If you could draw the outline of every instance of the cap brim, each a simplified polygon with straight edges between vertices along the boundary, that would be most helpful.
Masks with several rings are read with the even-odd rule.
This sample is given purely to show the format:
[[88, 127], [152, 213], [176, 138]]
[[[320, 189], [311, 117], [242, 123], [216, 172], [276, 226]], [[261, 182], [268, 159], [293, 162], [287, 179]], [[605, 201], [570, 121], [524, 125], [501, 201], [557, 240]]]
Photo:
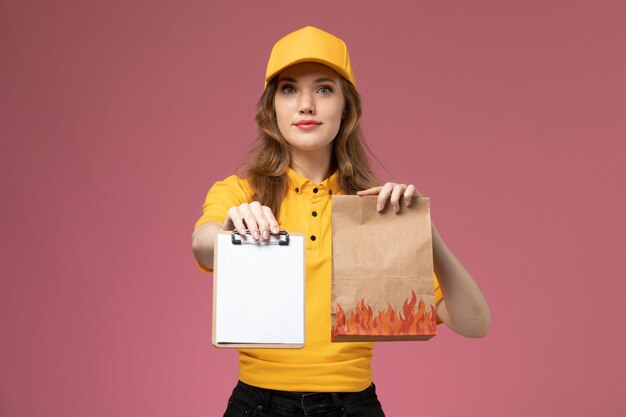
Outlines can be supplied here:
[[312, 62], [322, 64], [332, 69], [340, 75], [345, 79], [351, 83], [356, 86], [356, 82], [353, 80], [351, 80], [349, 74], [346, 74], [344, 70], [341, 68], [328, 61], [317, 58], [309, 57], [310, 58], [304, 57], [305, 58], [300, 58], [283, 66], [266, 77], [265, 82], [265, 88], [269, 82], [281, 72], [285, 69], [291, 66], [301, 63], [308, 62]]

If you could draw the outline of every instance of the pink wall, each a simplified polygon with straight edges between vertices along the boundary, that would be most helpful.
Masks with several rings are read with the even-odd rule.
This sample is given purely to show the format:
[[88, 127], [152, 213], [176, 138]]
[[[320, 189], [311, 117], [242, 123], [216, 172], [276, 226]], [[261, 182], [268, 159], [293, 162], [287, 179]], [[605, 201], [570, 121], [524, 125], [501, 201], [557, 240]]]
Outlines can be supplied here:
[[623, 264], [625, 257], [626, 102], [625, 9], [620, 1], [418, 1], [354, 2], [229, 2], [146, 0], [68, 2], [4, 1], [0, 13], [0, 162], [2, 193], [0, 287], [0, 415], [9, 417], [54, 416], [220, 416], [236, 378], [236, 352], [213, 349], [210, 343], [211, 278], [197, 270], [190, 250], [190, 235], [209, 185], [231, 173], [254, 137], [253, 110], [262, 87], [266, 58], [275, 39], [308, 23], [338, 34], [349, 43], [365, 110], [364, 127], [371, 148], [396, 179], [413, 183], [432, 200], [433, 219], [446, 241], [475, 276], [490, 301], [494, 323], [487, 339], [467, 341], [444, 328], [431, 342], [377, 345], [374, 365], [379, 394], [389, 416], [613, 416], [626, 414], [623, 395], [626, 379], [623, 295], [626, 289]]

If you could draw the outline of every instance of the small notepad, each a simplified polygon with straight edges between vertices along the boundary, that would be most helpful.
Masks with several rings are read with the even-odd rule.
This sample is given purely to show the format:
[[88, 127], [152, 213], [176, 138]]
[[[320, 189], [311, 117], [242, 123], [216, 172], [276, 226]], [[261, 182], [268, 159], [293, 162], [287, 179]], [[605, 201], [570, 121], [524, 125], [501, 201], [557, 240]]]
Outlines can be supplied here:
[[285, 233], [281, 237], [271, 236], [269, 243], [265, 242], [255, 242], [249, 234], [245, 238], [228, 232], [220, 232], [217, 237], [214, 265], [213, 336], [213, 344], [218, 347], [235, 347], [300, 348], [304, 346], [305, 324], [304, 315], [305, 290], [304, 238], [302, 234], [291, 233], [287, 234], [288, 243], [279, 244]]

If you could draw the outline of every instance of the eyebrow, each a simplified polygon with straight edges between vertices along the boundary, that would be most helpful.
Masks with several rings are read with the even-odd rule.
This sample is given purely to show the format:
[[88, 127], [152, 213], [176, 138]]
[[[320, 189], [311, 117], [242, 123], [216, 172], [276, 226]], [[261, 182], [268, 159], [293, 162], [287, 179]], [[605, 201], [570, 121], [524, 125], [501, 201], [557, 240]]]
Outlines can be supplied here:
[[[334, 84], [335, 84], [335, 81], [333, 79], [327, 78], [319, 78], [314, 81], [316, 83], [330, 82]], [[288, 82], [297, 83], [297, 80], [293, 79], [295, 78], [288, 77], [284, 77], [286, 78], [279, 79], [279, 82], [288, 81]]]

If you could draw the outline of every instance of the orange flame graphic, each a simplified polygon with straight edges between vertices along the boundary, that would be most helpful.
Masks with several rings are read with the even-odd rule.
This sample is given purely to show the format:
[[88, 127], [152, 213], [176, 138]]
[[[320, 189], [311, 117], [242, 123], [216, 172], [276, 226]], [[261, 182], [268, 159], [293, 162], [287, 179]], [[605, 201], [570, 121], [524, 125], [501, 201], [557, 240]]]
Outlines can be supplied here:
[[346, 320], [346, 314], [341, 306], [337, 303], [336, 310], [336, 323], [331, 334], [333, 338], [338, 335], [365, 336], [435, 335], [436, 329], [436, 309], [431, 305], [429, 311], [426, 311], [426, 304], [420, 299], [416, 309], [417, 296], [413, 290], [410, 301], [405, 299], [401, 313], [396, 312], [389, 303], [386, 310], [380, 312], [374, 317], [372, 308], [365, 303], [364, 299], [360, 300], [353, 310], [349, 310], [349, 316]]

